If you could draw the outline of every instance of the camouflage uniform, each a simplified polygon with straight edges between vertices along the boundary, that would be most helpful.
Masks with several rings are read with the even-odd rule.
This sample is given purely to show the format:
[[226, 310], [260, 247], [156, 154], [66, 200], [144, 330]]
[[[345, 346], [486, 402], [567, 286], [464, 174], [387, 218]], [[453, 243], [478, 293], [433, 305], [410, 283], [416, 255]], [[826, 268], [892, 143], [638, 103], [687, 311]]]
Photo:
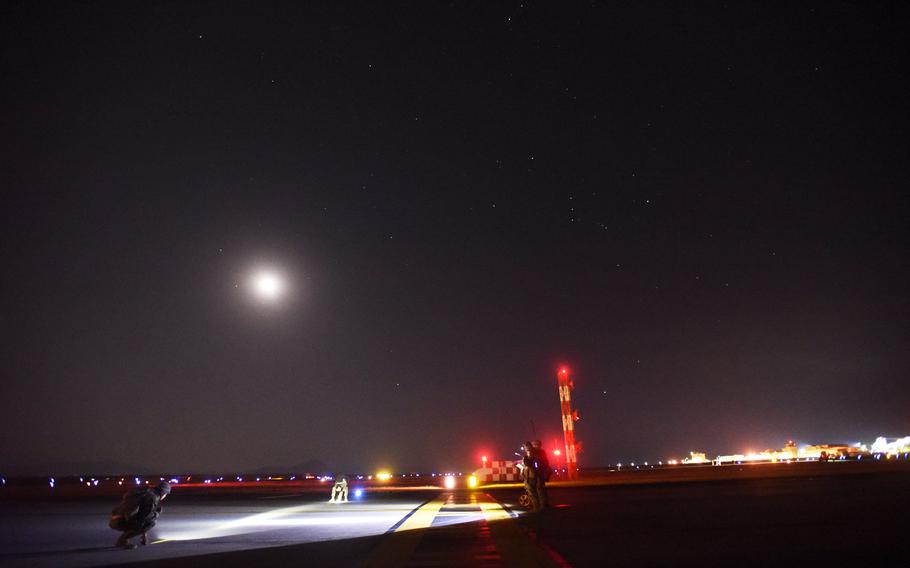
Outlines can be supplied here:
[[334, 485], [332, 491], [330, 502], [348, 502], [348, 484], [346, 476], [342, 475], [337, 477]]
[[536, 488], [540, 509], [549, 508], [548, 496], [546, 487], [546, 483], [549, 479], [551, 474], [551, 468], [545, 451], [544, 451], [540, 440], [532, 440], [531, 457], [535, 463], [537, 472], [535, 479]]
[[112, 511], [109, 525], [112, 529], [123, 532], [114, 545], [123, 548], [132, 548], [136, 546], [128, 541], [135, 536], [141, 536], [140, 543], [143, 545], [147, 544], [147, 532], [155, 526], [162, 509], [160, 502], [170, 493], [171, 488], [169, 483], [164, 482], [152, 489], [146, 488], [136, 489], [125, 494], [121, 502]]
[[531, 505], [531, 510], [537, 512], [542, 510], [543, 504], [540, 489], [544, 486], [539, 467], [539, 461], [534, 454], [534, 450], [530, 442], [526, 442], [523, 446], [525, 454], [522, 459], [521, 475], [525, 489], [530, 497]]

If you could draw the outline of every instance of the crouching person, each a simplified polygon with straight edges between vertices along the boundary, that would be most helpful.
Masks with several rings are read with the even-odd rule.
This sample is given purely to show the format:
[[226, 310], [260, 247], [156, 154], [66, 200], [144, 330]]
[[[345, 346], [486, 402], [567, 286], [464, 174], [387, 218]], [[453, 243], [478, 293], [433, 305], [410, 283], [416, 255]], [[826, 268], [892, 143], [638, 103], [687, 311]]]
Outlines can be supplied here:
[[332, 494], [329, 502], [348, 502], [348, 483], [345, 475], [341, 475], [336, 477], [335, 483], [332, 489]]
[[135, 544], [129, 542], [134, 536], [140, 536], [140, 544], [144, 545], [148, 543], [147, 532], [156, 525], [159, 516], [162, 510], [161, 501], [167, 497], [171, 490], [171, 485], [165, 481], [152, 488], [138, 488], [124, 494], [121, 502], [112, 509], [109, 526], [114, 530], [121, 531], [121, 535], [116, 541], [115, 546], [128, 549], [136, 548]]

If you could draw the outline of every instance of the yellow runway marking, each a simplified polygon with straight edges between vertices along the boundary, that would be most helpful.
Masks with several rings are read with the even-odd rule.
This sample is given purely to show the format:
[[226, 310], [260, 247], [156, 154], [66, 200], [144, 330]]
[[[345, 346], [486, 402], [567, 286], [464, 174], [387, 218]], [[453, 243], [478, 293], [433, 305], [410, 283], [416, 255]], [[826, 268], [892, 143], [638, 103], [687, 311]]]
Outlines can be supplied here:
[[418, 509], [399, 526], [394, 532], [398, 533], [404, 531], [424, 529], [430, 527], [433, 521], [440, 510], [446, 504], [446, 497], [440, 497], [422, 506]]
[[[498, 502], [488, 494], [477, 492], [470, 494], [468, 503], [479, 507], [484, 521], [477, 520], [459, 525], [446, 525], [443, 529], [451, 536], [453, 531], [467, 537], [481, 538], [477, 523], [484, 522], [489, 529], [489, 536], [502, 565], [511, 566], [544, 567], [550, 568], [558, 565], [514, 520], [509, 512]], [[456, 517], [465, 516], [465, 511], [449, 512], [442, 510], [447, 503], [451, 505], [452, 493], [447, 493], [420, 507], [380, 543], [362, 566], [367, 567], [395, 567], [427, 564], [427, 553], [433, 558], [433, 553], [422, 548], [418, 556], [414, 556], [424, 535], [435, 529], [431, 528], [435, 518], [449, 516]], [[439, 561], [448, 560], [450, 564], [459, 556], [458, 552], [440, 549], [437, 553], [445, 555]], [[437, 540], [432, 547], [440, 546]], [[465, 545], [463, 540], [458, 546]]]
[[482, 495], [488, 499], [478, 502], [485, 519], [489, 522], [506, 520], [511, 518], [511, 516], [502, 506], [487, 495]]
[[361, 566], [370, 568], [400, 566], [404, 565], [414, 552], [418, 545], [426, 529], [430, 527], [434, 519], [446, 502], [448, 495], [444, 495], [425, 504], [417, 509], [400, 525], [391, 534], [387, 535], [379, 545]]
[[521, 566], [554, 567], [558, 566], [512, 519], [510, 514], [494, 499], [488, 494], [482, 494], [483, 500], [478, 503], [488, 523], [491, 537], [504, 565], [509, 566]]

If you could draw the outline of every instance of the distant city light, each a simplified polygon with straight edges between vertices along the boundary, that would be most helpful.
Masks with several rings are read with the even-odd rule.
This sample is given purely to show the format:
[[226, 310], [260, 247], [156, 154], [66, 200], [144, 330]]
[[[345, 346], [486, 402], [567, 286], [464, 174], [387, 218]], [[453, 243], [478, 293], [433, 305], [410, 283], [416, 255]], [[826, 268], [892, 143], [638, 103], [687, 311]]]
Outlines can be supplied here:
[[878, 437], [872, 444], [870, 449], [874, 453], [901, 453], [904, 448], [910, 447], [910, 436], [899, 438], [889, 443], [885, 437]]

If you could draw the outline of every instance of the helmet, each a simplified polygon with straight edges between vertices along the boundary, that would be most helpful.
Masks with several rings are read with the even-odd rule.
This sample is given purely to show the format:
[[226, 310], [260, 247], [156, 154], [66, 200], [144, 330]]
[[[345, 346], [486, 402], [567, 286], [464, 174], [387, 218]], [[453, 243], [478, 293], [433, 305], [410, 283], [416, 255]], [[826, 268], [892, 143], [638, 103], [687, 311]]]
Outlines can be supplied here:
[[542, 444], [541, 440], [532, 440], [531, 443], [532, 447], [537, 448], [541, 448]]
[[161, 482], [154, 488], [154, 492], [161, 496], [168, 495], [171, 491], [171, 484], [167, 482]]
[[522, 443], [522, 448], [528, 450], [530, 450], [533, 446], [531, 441], [526, 441]]

